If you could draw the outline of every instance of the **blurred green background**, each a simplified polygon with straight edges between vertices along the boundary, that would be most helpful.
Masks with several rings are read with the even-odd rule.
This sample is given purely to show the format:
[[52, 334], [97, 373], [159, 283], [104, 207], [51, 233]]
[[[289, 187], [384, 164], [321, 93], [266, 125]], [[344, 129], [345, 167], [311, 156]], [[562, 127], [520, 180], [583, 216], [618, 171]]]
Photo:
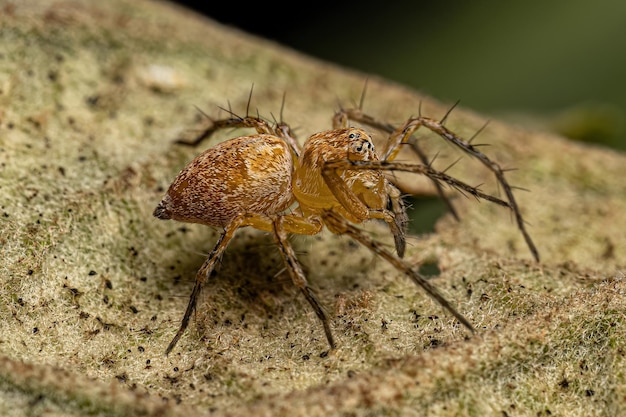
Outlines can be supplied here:
[[377, 74], [413, 87], [442, 101], [453, 102], [460, 100], [462, 105], [486, 114], [533, 128], [550, 129], [571, 138], [626, 149], [626, 0], [515, 1], [398, 1], [376, 2], [364, 0], [360, 2], [298, 2], [285, 5], [203, 5], [181, 3], [218, 21], [273, 40], [311, 55], [359, 70]]

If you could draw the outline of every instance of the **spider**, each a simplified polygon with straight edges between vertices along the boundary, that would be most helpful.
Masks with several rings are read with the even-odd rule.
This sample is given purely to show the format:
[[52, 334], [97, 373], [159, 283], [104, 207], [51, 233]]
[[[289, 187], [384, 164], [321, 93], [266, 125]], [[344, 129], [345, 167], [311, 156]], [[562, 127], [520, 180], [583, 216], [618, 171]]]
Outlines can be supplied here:
[[[289, 125], [282, 121], [271, 123], [260, 117], [240, 117], [229, 110], [230, 117], [215, 121], [193, 141], [178, 141], [190, 145], [196, 145], [219, 129], [232, 127], [256, 129], [256, 133], [227, 140], [207, 149], [190, 162], [176, 177], [152, 214], [157, 218], [202, 224], [223, 229], [216, 244], [197, 273], [193, 289], [178, 331], [166, 349], [166, 355], [172, 351], [187, 328], [202, 288], [239, 228], [249, 226], [262, 231], [272, 233], [293, 283], [301, 291], [321, 322], [330, 348], [336, 348], [329, 319], [315, 293], [310, 286], [288, 238], [290, 234], [313, 235], [320, 233], [325, 227], [335, 234], [350, 236], [407, 276], [472, 332], [474, 328], [467, 319], [452, 306], [437, 289], [410, 264], [403, 260], [408, 219], [400, 190], [384, 174], [388, 171], [405, 171], [424, 175], [433, 181], [444, 198], [443, 185], [508, 208], [513, 212], [519, 228], [534, 258], [539, 261], [538, 252], [527, 231], [512, 191], [499, 165], [444, 126], [446, 116], [440, 121], [421, 116], [411, 118], [397, 128], [363, 113], [362, 106], [351, 109], [340, 109], [333, 117], [332, 129], [313, 134], [300, 146]], [[432, 167], [412, 136], [415, 131], [423, 126], [479, 160], [493, 172], [504, 191], [506, 200], [489, 195]], [[354, 225], [376, 218], [385, 222], [394, 238], [395, 254]], [[376, 152], [370, 133], [361, 127], [351, 127], [351, 121], [389, 133], [385, 146], [380, 154]], [[423, 164], [393, 162], [402, 145], [409, 145]]]

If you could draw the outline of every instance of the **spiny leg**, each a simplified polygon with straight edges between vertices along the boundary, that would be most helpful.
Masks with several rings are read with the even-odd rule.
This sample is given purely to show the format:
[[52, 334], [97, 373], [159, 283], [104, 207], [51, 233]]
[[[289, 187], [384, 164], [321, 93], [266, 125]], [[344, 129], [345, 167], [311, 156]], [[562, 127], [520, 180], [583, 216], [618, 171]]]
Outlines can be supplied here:
[[192, 139], [179, 138], [174, 142], [182, 145], [193, 146], [199, 145], [203, 140], [207, 139], [214, 133], [219, 130], [229, 128], [254, 128], [259, 134], [268, 134], [277, 136], [283, 139], [290, 147], [292, 151], [296, 156], [300, 155], [301, 149], [288, 124], [282, 120], [273, 127], [265, 120], [260, 117], [247, 116], [242, 117], [229, 110], [221, 108], [229, 113], [232, 116], [224, 119], [214, 120], [205, 113], [203, 113], [207, 119], [211, 122], [209, 126], [200, 132], [201, 133]]
[[232, 221], [224, 230], [220, 236], [214, 248], [197, 273], [194, 287], [190, 296], [189, 302], [178, 331], [166, 349], [165, 354], [167, 355], [172, 351], [187, 328], [192, 314], [195, 311], [200, 293], [204, 284], [211, 274], [214, 269], [216, 263], [221, 257], [238, 228], [242, 226], [243, 220], [243, 215]]
[[309, 286], [305, 275], [295, 255], [295, 253], [288, 239], [287, 233], [283, 224], [283, 219], [281, 215], [274, 222], [274, 233], [276, 241], [293, 283], [299, 288], [311, 306], [322, 323], [324, 328], [325, 334], [331, 349], [335, 349], [335, 344], [330, 327], [330, 323], [317, 297], [313, 291]]
[[402, 198], [400, 190], [388, 181], [386, 183], [386, 191], [389, 198], [391, 208], [394, 215], [394, 225], [389, 225], [390, 228], [394, 237], [394, 241], [396, 249], [396, 252], [400, 258], [403, 258], [406, 247], [406, 235], [408, 228], [409, 219], [407, 214], [406, 207]]
[[[459, 148], [459, 149], [477, 159], [491, 171], [492, 171], [505, 193], [511, 209], [513, 211], [518, 227], [524, 238], [528, 247], [536, 261], [539, 262], [539, 254], [535, 245], [526, 229], [524, 221], [512, 191], [512, 187], [508, 183], [504, 175], [505, 171], [499, 165], [477, 149], [474, 145], [464, 140], [448, 129], [440, 122], [420, 115], [419, 117], [411, 119], [393, 133], [391, 143], [397, 144], [396, 147], [402, 143], [406, 143], [414, 132], [421, 126], [425, 127]], [[393, 147], [388, 152], [393, 150]]]
[[[359, 222], [369, 219], [375, 218], [384, 220], [387, 224], [394, 237], [394, 242], [398, 256], [403, 257], [406, 246], [405, 236], [407, 220], [406, 212], [399, 196], [399, 191], [389, 183], [385, 183], [385, 191], [390, 194], [393, 212], [385, 209], [377, 210], [370, 209], [351, 189], [337, 171], [325, 163], [322, 173], [323, 179], [335, 197], [342, 204], [341, 212], [344, 216], [352, 221]], [[346, 166], [338, 166], [338, 168], [346, 168]]]
[[209, 138], [214, 133], [219, 130], [229, 128], [254, 128], [259, 134], [275, 134], [268, 122], [258, 117], [253, 117], [251, 116], [241, 117], [231, 112], [230, 113], [232, 117], [216, 120], [214, 120], [205, 114], [206, 117], [210, 120], [211, 124], [196, 137], [190, 140], [184, 139], [177, 139], [175, 142], [182, 145], [193, 146], [197, 146], [204, 140]]
[[467, 328], [474, 333], [474, 328], [466, 318], [454, 308], [438, 290], [427, 280], [412, 268], [410, 264], [389, 252], [382, 245], [363, 233], [340, 216], [330, 210], [323, 213], [323, 218], [329, 229], [338, 234], [345, 234], [355, 239], [376, 254], [386, 260], [397, 269], [405, 274], [416, 284], [424, 289], [430, 296], [455, 317]]
[[275, 121], [275, 126], [274, 130], [275, 134], [284, 140], [290, 146], [296, 157], [300, 157], [302, 149], [295, 136], [292, 131], [291, 127], [284, 121], [283, 117], [283, 113], [285, 102], [285, 93], [281, 104], [280, 119], [279, 121]]
[[[371, 116], [366, 114], [360, 108], [342, 109], [336, 113], [333, 119], [333, 128], [347, 127], [348, 121], [352, 120], [385, 132], [390, 135], [396, 131], [396, 127], [389, 123], [380, 121]], [[381, 159], [391, 161], [395, 159], [399, 150], [399, 146], [403, 143], [394, 143], [395, 138], [390, 136], [387, 141]], [[441, 186], [437, 181], [432, 181], [439, 196], [444, 202], [455, 219], [459, 220], [460, 218], [455, 208]], [[429, 166], [430, 162], [427, 156], [418, 145], [416, 140], [405, 142], [410, 145], [410, 149], [415, 153], [422, 164]]]
[[[334, 124], [347, 124], [347, 120], [354, 120], [381, 130], [390, 133], [386, 148], [382, 159], [392, 161], [396, 157], [401, 145], [408, 143], [418, 156], [424, 165], [430, 165], [426, 157], [417, 146], [417, 142], [411, 138], [414, 132], [421, 126], [425, 127], [459, 148], [464, 152], [481, 161], [487, 168], [493, 172], [497, 180], [504, 190], [511, 209], [514, 214], [518, 228], [522, 234], [526, 243], [537, 263], [540, 259], [538, 251], [528, 232], [511, 188], [504, 175], [504, 170], [495, 162], [490, 159], [469, 142], [464, 140], [448, 129], [442, 124], [452, 109], [446, 115], [441, 122], [427, 117], [421, 116], [409, 119], [405, 124], [396, 129], [390, 124], [379, 121], [370, 116], [365, 114], [359, 109], [342, 110], [336, 114], [334, 120]], [[452, 208], [454, 216], [458, 218], [448, 199], [444, 197], [443, 189], [437, 184], [438, 194], [443, 197], [448, 207]]]
[[473, 187], [442, 172], [438, 171], [427, 165], [405, 163], [390, 161], [366, 161], [344, 160], [339, 160], [335, 161], [327, 161], [324, 167], [324, 171], [331, 171], [339, 169], [368, 170], [375, 169], [379, 170], [400, 171], [410, 172], [424, 175], [431, 179], [440, 183], [448, 185], [462, 193], [467, 193], [479, 199], [483, 199], [508, 208], [513, 210], [513, 206], [508, 202], [488, 194], [484, 193], [477, 188]]

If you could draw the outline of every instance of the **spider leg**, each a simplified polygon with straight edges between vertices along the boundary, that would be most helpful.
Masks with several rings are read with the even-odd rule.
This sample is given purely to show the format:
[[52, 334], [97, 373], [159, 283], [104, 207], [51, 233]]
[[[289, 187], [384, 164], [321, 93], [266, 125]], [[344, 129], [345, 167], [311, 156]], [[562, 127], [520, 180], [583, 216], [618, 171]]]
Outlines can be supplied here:
[[513, 210], [513, 206], [509, 202], [485, 193], [480, 190], [442, 172], [436, 170], [428, 165], [405, 163], [390, 161], [365, 161], [345, 160], [327, 161], [324, 170], [348, 169], [359, 170], [368, 170], [375, 169], [379, 170], [400, 171], [410, 172], [424, 175], [431, 179], [440, 183], [448, 185], [460, 192], [472, 195], [478, 199], [482, 199], [508, 208]]
[[[274, 223], [264, 215], [258, 214], [240, 214], [225, 227], [213, 249], [197, 273], [194, 287], [190, 296], [189, 302], [178, 331], [165, 351], [166, 355], [172, 351], [187, 328], [191, 317], [196, 308], [199, 296], [203, 286], [209, 277], [238, 229], [242, 227], [250, 226], [263, 231], [276, 233]], [[319, 233], [324, 225], [318, 217], [305, 218], [298, 215], [288, 214], [280, 216], [281, 221], [280, 230], [284, 232], [312, 235]], [[316, 312], [320, 317], [321, 308], [310, 288], [303, 288], [299, 286], [307, 299], [314, 307]], [[328, 337], [330, 333], [327, 321], [322, 320]], [[293, 250], [289, 245], [288, 249], [295, 261]], [[331, 335], [328, 342], [333, 342]], [[317, 308], [314, 306], [317, 301]], [[282, 252], [282, 247], [279, 243]]]
[[209, 138], [214, 133], [219, 130], [229, 128], [254, 128], [259, 134], [275, 134], [268, 122], [258, 117], [247, 116], [245, 117], [241, 117], [229, 111], [232, 117], [216, 120], [211, 119], [207, 114], [206, 117], [211, 121], [210, 125], [203, 130], [198, 136], [190, 140], [182, 138], [177, 139], [174, 143], [190, 146], [197, 146], [204, 140]]
[[335, 114], [333, 118], [333, 128], [338, 129], [336, 128], [348, 127], [348, 121], [352, 120], [391, 134], [393, 132], [397, 129], [392, 124], [380, 121], [362, 111], [361, 108], [353, 108], [351, 109], [341, 109], [337, 112]]
[[376, 254], [387, 261], [397, 269], [406, 275], [417, 285], [423, 288], [427, 293], [430, 296], [455, 317], [467, 328], [472, 332], [476, 331], [467, 319], [453, 307], [439, 291], [427, 280], [412, 268], [410, 264], [386, 250], [383, 245], [377, 242], [362, 232], [344, 219], [339, 215], [331, 210], [328, 210], [323, 213], [323, 219], [331, 231], [340, 234], [345, 234], [356, 240]]
[[498, 182], [505, 192], [510, 207], [514, 214], [518, 228], [522, 234], [528, 247], [534, 258], [537, 262], [540, 260], [538, 251], [535, 245], [526, 229], [524, 221], [512, 191], [512, 187], [508, 183], [504, 175], [504, 170], [495, 162], [478, 150], [476, 146], [464, 140], [448, 129], [442, 123], [430, 118], [420, 116], [411, 119], [393, 133], [391, 137], [393, 145], [386, 151], [391, 153], [395, 152], [399, 144], [409, 141], [410, 137], [419, 127], [423, 126], [435, 133], [464, 152], [477, 159], [491, 171], [492, 171]]
[[[362, 111], [360, 107], [352, 109], [343, 109], [336, 113], [333, 119], [333, 124], [334, 128], [347, 127], [349, 119], [377, 129], [390, 135], [386, 143], [381, 159], [391, 161], [395, 159], [399, 151], [402, 144], [409, 144], [410, 148], [416, 155], [422, 164], [428, 165], [429, 161], [427, 156], [419, 146], [416, 140], [408, 141], [410, 135], [403, 137], [396, 134], [397, 128], [391, 124], [378, 120]], [[444, 202], [455, 219], [459, 220], [460, 218], [456, 210], [439, 182], [433, 181], [437, 193]]]
[[[440, 183], [436, 182], [433, 182], [435, 186], [437, 192], [439, 196], [445, 203], [448, 209], [455, 219], [455, 220], [459, 221], [460, 217], [458, 213], [450, 200], [446, 195], [443, 190]], [[428, 165], [431, 163], [428, 159], [427, 155], [424, 152], [419, 146], [416, 140], [412, 140], [408, 142], [408, 143], [412, 151], [416, 154], [422, 164]], [[395, 154], [393, 158], [385, 158], [385, 160], [395, 160]]]
[[192, 314], [195, 311], [200, 293], [204, 284], [211, 274], [214, 269], [216, 263], [221, 257], [234, 235], [237, 229], [243, 226], [245, 216], [241, 215], [233, 220], [230, 224], [225, 227], [214, 248], [197, 273], [194, 287], [189, 300], [188, 305], [182, 320], [178, 331], [166, 349], [165, 354], [167, 355], [172, 351], [187, 328]]
[[352, 221], [361, 222], [367, 219], [381, 219], [385, 221], [394, 236], [394, 242], [398, 256], [403, 257], [406, 246], [405, 236], [408, 219], [405, 208], [401, 199], [400, 192], [386, 180], [385, 186], [385, 190], [389, 195], [393, 211], [382, 209], [372, 209], [362, 202], [341, 177], [334, 168], [346, 168], [346, 166], [329, 166], [327, 162], [322, 170], [322, 176], [327, 185], [335, 197], [342, 204], [341, 214]]
[[283, 139], [290, 147], [295, 156], [298, 157], [300, 156], [302, 149], [295, 136], [292, 131], [291, 127], [283, 120], [283, 112], [285, 103], [285, 99], [286, 95], [283, 93], [283, 99], [281, 105], [280, 116], [280, 120], [276, 122], [274, 130], [275, 134]]
[[294, 284], [298, 287], [312, 307], [318, 317], [321, 321], [325, 332], [326, 337], [331, 349], [335, 348], [335, 344], [330, 327], [330, 322], [325, 313], [320, 302], [314, 292], [309, 286], [305, 275], [297, 259], [294, 251], [289, 241], [283, 222], [283, 216], [278, 216], [274, 222], [274, 233], [276, 241], [290, 276]]
[[[425, 165], [429, 165], [427, 158], [418, 146], [412, 135], [419, 127], [423, 126], [459, 148], [464, 152], [474, 157], [483, 163], [487, 168], [493, 172], [498, 182], [505, 192], [510, 208], [514, 214], [517, 225], [532, 255], [538, 263], [540, 259], [538, 251], [526, 228], [523, 218], [512, 191], [512, 187], [508, 183], [504, 175], [505, 171], [500, 166], [478, 150], [476, 146], [464, 140], [448, 129], [442, 124], [449, 113], [449, 111], [441, 122], [421, 115], [410, 119], [403, 125], [396, 129], [392, 124], [379, 121], [366, 114], [359, 108], [355, 109], [340, 110], [334, 117], [334, 122], [346, 125], [349, 119], [368, 125], [385, 132], [390, 133], [382, 159], [386, 161], [393, 161], [397, 155], [402, 144], [409, 144], [420, 160]], [[435, 181], [438, 193], [444, 200], [454, 215], [458, 220], [458, 215], [445, 195], [439, 182]]]
[[386, 181], [386, 191], [389, 197], [391, 208], [394, 214], [393, 224], [388, 222], [391, 231], [394, 236], [394, 241], [396, 249], [396, 252], [400, 258], [403, 258], [406, 247], [406, 235], [408, 227], [409, 219], [406, 211], [406, 207], [402, 198], [400, 190], [390, 183], [392, 182]]
[[188, 146], [197, 146], [204, 140], [210, 138], [212, 134], [219, 130], [229, 128], [254, 128], [260, 134], [266, 134], [278, 136], [284, 140], [290, 147], [292, 151], [296, 156], [300, 155], [301, 149], [289, 125], [282, 120], [273, 127], [265, 120], [259, 117], [248, 116], [242, 117], [229, 110], [221, 108], [232, 116], [224, 119], [214, 120], [204, 112], [203, 113], [210, 122], [208, 126], [201, 131], [201, 133], [192, 139], [182, 138], [177, 139], [175, 143]]

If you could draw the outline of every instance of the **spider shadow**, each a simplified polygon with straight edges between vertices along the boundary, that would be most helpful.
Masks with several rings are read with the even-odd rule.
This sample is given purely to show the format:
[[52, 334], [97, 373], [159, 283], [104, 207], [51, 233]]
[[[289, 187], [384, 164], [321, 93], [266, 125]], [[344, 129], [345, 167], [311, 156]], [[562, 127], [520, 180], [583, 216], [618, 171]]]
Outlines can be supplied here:
[[436, 196], [430, 196], [408, 195], [403, 198], [408, 207], [407, 213], [409, 217], [408, 230], [408, 235], [419, 235], [436, 232], [436, 223], [444, 216], [449, 213], [449, 211], [444, 201], [440, 198]]
[[[239, 229], [210, 277], [205, 282], [195, 313], [192, 318], [192, 326], [206, 334], [215, 334], [218, 328], [232, 327], [247, 328], [249, 324], [266, 327], [269, 320], [279, 322], [303, 313], [313, 312], [289, 277], [273, 235], [250, 228]], [[336, 317], [336, 297], [352, 299], [368, 289], [368, 283], [362, 282], [363, 275], [377, 262], [382, 262], [371, 252], [346, 236], [329, 235], [332, 242], [321, 236], [293, 236], [291, 240], [306, 277], [322, 301], [322, 307], [330, 317]], [[185, 240], [185, 246], [202, 248], [193, 252], [179, 252], [175, 264], [174, 286], [170, 288], [170, 297], [179, 298], [181, 319], [198, 271], [215, 244], [219, 232], [214, 232], [210, 239], [194, 233]], [[425, 200], [435, 205], [427, 208], [432, 214], [427, 222], [422, 221], [419, 226], [421, 232], [432, 230], [436, 221], [446, 211], [443, 204], [435, 198]], [[289, 332], [288, 325], [274, 324], [272, 326]], [[419, 211], [424, 210], [424, 199], [417, 204]], [[437, 270], [427, 275], [438, 275]], [[348, 261], [354, 255], [359, 256]]]
[[[290, 316], [292, 309], [308, 307], [286, 271], [283, 260], [272, 235], [250, 228], [239, 229], [203, 288], [193, 320], [194, 325], [221, 326], [232, 326], [235, 322], [245, 327], [247, 323], [260, 322]], [[186, 257], [177, 264], [177, 276], [180, 281], [173, 291], [180, 292], [173, 297], [181, 297], [186, 301], [181, 304], [180, 313], [181, 319], [198, 271], [212, 249], [217, 237], [216, 233], [209, 243], [202, 244], [204, 255], [200, 256], [196, 253]], [[308, 273], [308, 266], [303, 262], [303, 270]]]

